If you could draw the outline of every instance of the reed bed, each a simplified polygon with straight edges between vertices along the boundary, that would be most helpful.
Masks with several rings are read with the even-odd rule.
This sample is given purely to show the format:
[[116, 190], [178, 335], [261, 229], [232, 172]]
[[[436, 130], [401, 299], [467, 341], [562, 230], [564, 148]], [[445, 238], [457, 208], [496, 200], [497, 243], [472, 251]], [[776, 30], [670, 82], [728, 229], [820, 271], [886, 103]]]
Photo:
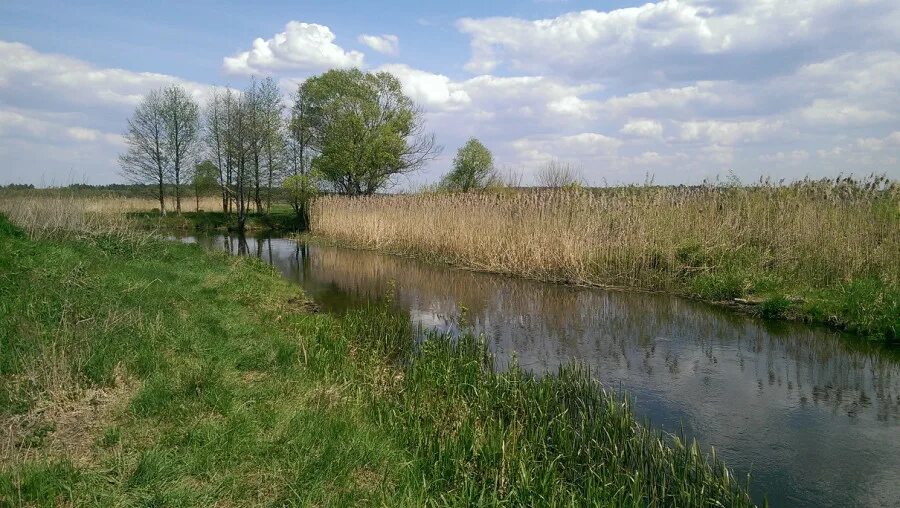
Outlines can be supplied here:
[[[671, 291], [711, 300], [724, 300], [755, 295], [772, 300], [773, 314], [819, 298], [821, 292], [852, 293], [858, 289], [881, 304], [877, 309], [804, 309], [804, 314], [871, 333], [896, 336], [900, 250], [900, 185], [881, 176], [858, 181], [848, 179], [805, 181], [786, 186], [763, 183], [755, 186], [635, 187], [597, 189], [519, 190], [462, 194], [438, 193], [350, 198], [330, 196], [316, 200], [312, 208], [312, 232], [343, 244], [449, 263], [471, 269], [510, 274], [554, 282]], [[872, 314], [879, 314], [875, 322], [864, 322]]]
[[[74, 194], [33, 191], [29, 193], [12, 193], [8, 195], [0, 194], [0, 211], [13, 223], [24, 230], [31, 237], [37, 239], [68, 235], [121, 236], [125, 235], [133, 237], [146, 236], [151, 233], [140, 231], [133, 220], [129, 218], [129, 214], [158, 210], [158, 201], [145, 198], [130, 198], [118, 196], [81, 196]], [[201, 207], [212, 209], [222, 204], [214, 198], [204, 198], [200, 200]], [[194, 204], [191, 200], [191, 211]]]

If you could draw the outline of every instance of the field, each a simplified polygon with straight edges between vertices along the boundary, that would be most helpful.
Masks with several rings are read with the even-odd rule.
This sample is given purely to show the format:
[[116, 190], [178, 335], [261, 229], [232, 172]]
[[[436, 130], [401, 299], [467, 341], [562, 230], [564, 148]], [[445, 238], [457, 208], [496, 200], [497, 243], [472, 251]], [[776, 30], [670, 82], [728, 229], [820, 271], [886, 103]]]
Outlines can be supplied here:
[[515, 190], [463, 194], [432, 193], [354, 198], [331, 196], [316, 200], [312, 212], [312, 233], [342, 244], [427, 259], [467, 268], [571, 284], [609, 286], [673, 292], [705, 300], [745, 306], [767, 317], [803, 319], [849, 329], [877, 339], [897, 339], [900, 321], [900, 186], [883, 178], [873, 177], [866, 180], [807, 181], [791, 185], [672, 187], [632, 187], [599, 189]]
[[369, 306], [340, 317], [314, 312], [302, 294], [261, 262], [206, 252], [197, 247], [163, 241], [144, 230], [136, 230], [112, 210], [64, 200], [53, 203], [1, 203], [12, 222], [0, 215], [0, 424], [0, 504], [54, 506], [183, 505], [532, 505], [749, 506], [743, 487], [715, 458], [672, 436], [663, 436], [637, 423], [627, 402], [606, 391], [577, 366], [536, 380], [517, 369], [495, 373], [482, 343], [470, 336], [454, 341], [436, 335], [417, 348], [412, 342], [409, 320], [384, 306]]

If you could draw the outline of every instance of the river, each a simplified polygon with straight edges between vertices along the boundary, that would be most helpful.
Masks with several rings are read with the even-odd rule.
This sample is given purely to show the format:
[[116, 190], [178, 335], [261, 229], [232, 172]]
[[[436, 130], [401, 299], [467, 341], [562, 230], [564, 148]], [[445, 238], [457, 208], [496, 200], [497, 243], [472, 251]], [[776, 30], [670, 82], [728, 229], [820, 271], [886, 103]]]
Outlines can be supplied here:
[[766, 495], [772, 506], [900, 506], [900, 352], [831, 331], [794, 323], [770, 322], [674, 296], [565, 286], [461, 270], [378, 253], [295, 242], [289, 239], [220, 235], [184, 236], [181, 241], [236, 254], [256, 256], [275, 267], [286, 279], [296, 282], [326, 311], [339, 312], [394, 290], [396, 305], [421, 327], [457, 333], [461, 324], [483, 334], [501, 365], [514, 356], [521, 366], [538, 374], [555, 371], [561, 364], [582, 361], [603, 384], [631, 396], [637, 415], [657, 428], [696, 438], [707, 451], [711, 447], [740, 478], [751, 472], [751, 493], [758, 502]]

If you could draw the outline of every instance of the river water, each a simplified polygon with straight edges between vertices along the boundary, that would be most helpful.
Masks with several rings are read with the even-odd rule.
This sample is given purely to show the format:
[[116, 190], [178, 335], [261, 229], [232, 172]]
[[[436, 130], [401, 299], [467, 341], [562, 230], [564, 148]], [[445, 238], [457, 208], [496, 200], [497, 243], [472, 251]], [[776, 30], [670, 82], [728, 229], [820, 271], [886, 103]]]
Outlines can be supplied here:
[[602, 383], [631, 397], [638, 416], [658, 428], [696, 438], [706, 450], [710, 445], [740, 478], [751, 472], [751, 493], [760, 502], [765, 494], [772, 506], [900, 506], [900, 353], [894, 348], [879, 347], [835, 332], [798, 324], [769, 322], [673, 296], [563, 286], [460, 270], [372, 252], [300, 243], [287, 239], [212, 235], [182, 237], [182, 241], [236, 254], [256, 256], [273, 265], [286, 279], [297, 282], [324, 310], [338, 312], [382, 296], [393, 289], [397, 306], [423, 327], [458, 333], [461, 324], [483, 334], [501, 364], [514, 355], [520, 365], [537, 373], [550, 372], [571, 361], [584, 362]]

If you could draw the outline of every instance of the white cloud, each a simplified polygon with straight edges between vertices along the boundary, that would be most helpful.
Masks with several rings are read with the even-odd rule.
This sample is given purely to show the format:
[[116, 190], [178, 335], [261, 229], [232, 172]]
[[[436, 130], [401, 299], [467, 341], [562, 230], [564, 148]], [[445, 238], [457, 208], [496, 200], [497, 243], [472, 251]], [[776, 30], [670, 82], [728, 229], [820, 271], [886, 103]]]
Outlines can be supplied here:
[[[471, 37], [472, 56], [466, 67], [472, 72], [490, 72], [502, 65], [512, 70], [541, 74], [562, 73], [569, 76], [604, 80], [610, 76], [651, 81], [663, 79], [720, 79], [725, 76], [775, 75], [787, 64], [801, 62], [809, 52], [796, 49], [841, 44], [862, 48], [869, 41], [899, 41], [890, 20], [900, 20], [896, 2], [889, 0], [872, 0], [865, 2], [849, 2], [841, 0], [775, 0], [764, 2], [683, 1], [664, 0], [659, 2], [608, 11], [589, 10], [567, 13], [554, 18], [533, 20], [505, 17], [459, 20], [456, 27]], [[756, 59], [749, 65], [739, 63], [758, 54], [773, 57]]]
[[660, 138], [663, 133], [663, 127], [661, 123], [655, 120], [642, 119], [638, 120], [631, 120], [626, 123], [620, 131], [623, 134], [640, 137], [649, 138]]
[[897, 118], [895, 113], [886, 110], [882, 108], [868, 108], [849, 101], [837, 99], [815, 99], [812, 104], [800, 110], [800, 116], [808, 123], [819, 126], [825, 124], [831, 126], [863, 125], [893, 121]]
[[795, 164], [803, 162], [809, 159], [809, 153], [805, 150], [799, 149], [801, 150], [795, 150], [788, 152], [779, 151], [775, 153], [769, 153], [758, 156], [760, 161], [768, 163], [788, 163]]
[[0, 153], [4, 154], [3, 180], [68, 184], [74, 177], [96, 183], [117, 181], [118, 164], [116, 158], [123, 149], [121, 132], [125, 130], [125, 121], [147, 91], [175, 83], [182, 85], [198, 100], [203, 101], [211, 88], [203, 84], [183, 80], [171, 75], [99, 67], [75, 58], [39, 52], [24, 44], [0, 41]]
[[283, 71], [298, 71], [308, 73], [320, 72], [333, 68], [361, 67], [365, 56], [357, 51], [347, 51], [334, 43], [336, 37], [327, 26], [311, 23], [290, 21], [283, 32], [279, 32], [269, 39], [258, 38], [253, 41], [251, 49], [223, 59], [224, 68], [228, 73], [245, 75], [260, 74]]
[[757, 120], [749, 121], [725, 121], [705, 120], [702, 121], [676, 122], [679, 132], [679, 141], [695, 142], [699, 141], [719, 145], [732, 145], [738, 143], [746, 143], [755, 142], [778, 135], [784, 123], [780, 121]]
[[522, 159], [532, 162], [544, 162], [557, 159], [574, 159], [602, 157], [615, 155], [617, 151], [622, 145], [622, 141], [599, 133], [589, 132], [577, 133], [579, 134], [555, 137], [550, 136], [522, 138], [514, 140], [510, 144], [520, 155]]
[[453, 108], [469, 103], [471, 99], [459, 83], [454, 83], [446, 76], [415, 69], [403, 64], [388, 64], [380, 67], [376, 70], [389, 72], [397, 77], [403, 85], [405, 93], [421, 104], [439, 108]]
[[126, 110], [136, 105], [147, 91], [175, 83], [181, 84], [199, 100], [211, 89], [207, 85], [188, 81], [169, 75], [112, 68], [99, 68], [86, 62], [66, 56], [39, 52], [27, 45], [19, 43], [0, 41], [0, 92], [5, 97], [20, 97], [38, 109], [57, 103], [71, 105], [112, 107]]
[[390, 34], [380, 35], [373, 35], [363, 34], [358, 37], [359, 42], [380, 53], [394, 56], [399, 53], [399, 38], [395, 35]]

